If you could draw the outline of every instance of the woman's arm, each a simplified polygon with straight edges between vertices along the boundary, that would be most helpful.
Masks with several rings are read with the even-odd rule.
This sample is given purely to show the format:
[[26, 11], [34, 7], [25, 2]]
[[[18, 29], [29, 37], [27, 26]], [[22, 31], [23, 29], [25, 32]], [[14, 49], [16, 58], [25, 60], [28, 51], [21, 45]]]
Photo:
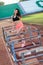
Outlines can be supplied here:
[[21, 20], [22, 22], [22, 17], [21, 16], [16, 16]]

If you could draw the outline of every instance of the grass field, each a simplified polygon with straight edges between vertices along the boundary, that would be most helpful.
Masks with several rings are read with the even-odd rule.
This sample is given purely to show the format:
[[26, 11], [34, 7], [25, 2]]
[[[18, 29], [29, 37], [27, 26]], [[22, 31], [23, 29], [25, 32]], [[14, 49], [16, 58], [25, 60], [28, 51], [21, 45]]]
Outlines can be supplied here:
[[38, 14], [26, 15], [28, 16], [23, 16], [22, 20], [24, 21], [22, 22], [26, 22], [30, 24], [36, 24], [43, 25], [43, 13], [36, 13]]

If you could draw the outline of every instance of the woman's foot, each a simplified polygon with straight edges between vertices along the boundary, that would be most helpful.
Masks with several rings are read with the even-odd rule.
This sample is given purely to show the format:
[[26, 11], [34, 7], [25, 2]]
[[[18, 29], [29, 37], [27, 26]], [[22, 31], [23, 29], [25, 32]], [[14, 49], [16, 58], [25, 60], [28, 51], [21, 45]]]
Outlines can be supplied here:
[[24, 39], [22, 42], [22, 47], [24, 47], [26, 42], [25, 41]]

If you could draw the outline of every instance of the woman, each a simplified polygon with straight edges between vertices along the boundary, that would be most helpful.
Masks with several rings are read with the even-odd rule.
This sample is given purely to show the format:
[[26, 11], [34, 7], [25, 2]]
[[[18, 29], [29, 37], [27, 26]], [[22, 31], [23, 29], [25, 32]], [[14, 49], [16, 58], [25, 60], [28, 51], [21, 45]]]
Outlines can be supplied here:
[[19, 9], [15, 9], [14, 13], [13, 18], [12, 18], [14, 22], [17, 21], [19, 21], [21, 19], [21, 15]]
[[[19, 9], [17, 9], [14, 11], [13, 20], [15, 23], [17, 31], [18, 34], [22, 28], [23, 31], [24, 29], [23, 28], [24, 26], [21, 19], [21, 15]], [[23, 47], [25, 46], [25, 39], [24, 41], [23, 39], [22, 43], [24, 43], [24, 44], [20, 45]]]

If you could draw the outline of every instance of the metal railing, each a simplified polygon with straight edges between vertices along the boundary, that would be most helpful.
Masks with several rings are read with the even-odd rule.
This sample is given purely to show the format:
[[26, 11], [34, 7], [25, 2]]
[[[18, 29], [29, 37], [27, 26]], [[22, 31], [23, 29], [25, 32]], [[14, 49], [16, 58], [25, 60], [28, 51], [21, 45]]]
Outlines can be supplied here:
[[[21, 56], [22, 58], [18, 60], [16, 54], [16, 52], [24, 49], [27, 49], [27, 48], [33, 48], [33, 47], [36, 47], [34, 45], [23, 47], [22, 48], [15, 49], [15, 44], [19, 44], [19, 42], [22, 42], [22, 40], [25, 40], [26, 41], [28, 40], [28, 43], [31, 42], [33, 44], [32, 41], [33, 39], [38, 39], [38, 45], [36, 45], [36, 46], [41, 46], [41, 43], [42, 43], [40, 39], [41, 39], [41, 34], [40, 34], [40, 31], [37, 29], [36, 30], [31, 30], [31, 26], [28, 26], [28, 28], [27, 31], [19, 33], [18, 34], [16, 33], [16, 34], [9, 35], [9, 33], [6, 33], [8, 32], [11, 31], [11, 27], [9, 28], [9, 27], [4, 27], [4, 28], [2, 28], [3, 29], [3, 35], [6, 42], [8, 46], [10, 46], [11, 52], [14, 58], [15, 65], [18, 65], [18, 63], [20, 61], [22, 62], [22, 65], [29, 65], [31, 64], [34, 63], [34, 62], [27, 63], [28, 64], [24, 63], [25, 60], [27, 60], [27, 59], [35, 58], [35, 57], [40, 57], [40, 56], [43, 56], [43, 53], [42, 54], [39, 54], [35, 56], [27, 57], [27, 58], [24, 58], [24, 54], [28, 53], [29, 51], [24, 53], [21, 53]], [[24, 35], [29, 33], [30, 36], [29, 37], [24, 37], [24, 38], [16, 39], [16, 40], [14, 39], [14, 40], [10, 40], [11, 38], [16, 36]], [[36, 35], [34, 36], [31, 34], [35, 32], [37, 33], [37, 36]], [[39, 60], [40, 62], [43, 62], [43, 60]], [[8, 28], [7, 30], [9, 30], [6, 32], [6, 30], [5, 29]], [[36, 51], [36, 50], [33, 51], [32, 52]], [[35, 62], [36, 62], [36, 61]]]

